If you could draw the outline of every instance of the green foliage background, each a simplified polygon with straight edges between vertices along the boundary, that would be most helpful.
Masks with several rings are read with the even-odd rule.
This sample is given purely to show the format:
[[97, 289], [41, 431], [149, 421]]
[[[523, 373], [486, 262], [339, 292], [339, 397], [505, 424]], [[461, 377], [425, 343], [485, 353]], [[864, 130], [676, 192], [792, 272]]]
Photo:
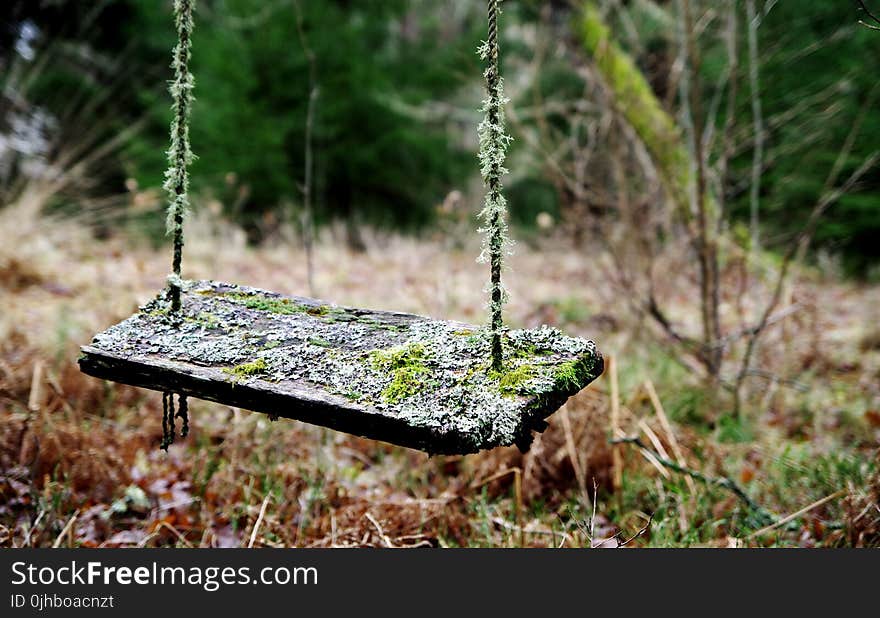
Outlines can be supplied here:
[[[441, 123], [426, 123], [401, 111], [427, 100], [444, 99], [468, 81], [468, 69], [478, 70], [472, 53], [478, 39], [476, 31], [459, 36], [450, 45], [437, 48], [439, 23], [422, 23], [419, 38], [406, 41], [397, 27], [408, 3], [400, 1], [364, 3], [301, 1], [308, 44], [316, 56], [320, 92], [315, 123], [316, 185], [320, 216], [325, 218], [357, 216], [385, 226], [410, 227], [428, 222], [432, 208], [467, 170], [473, 156], [451, 141]], [[249, 195], [232, 215], [246, 225], [284, 200], [297, 202], [303, 174], [305, 120], [309, 93], [308, 64], [297, 31], [294, 4], [278, 5], [266, 19], [266, 2], [259, 0], [228, 0], [204, 5], [199, 12], [192, 67], [197, 79], [197, 100], [193, 115], [192, 140], [200, 161], [193, 167], [195, 189], [223, 191], [231, 172]], [[164, 93], [147, 89], [141, 101], [153, 118], [150, 131], [132, 145], [129, 154], [137, 175], [150, 185], [158, 181], [163, 168], [161, 149], [167, 112]], [[126, 26], [151, 66], [162, 63], [173, 40], [166, 3], [136, 3], [133, 18]]]
[[[806, 217], [823, 190], [823, 186], [857, 118], [864, 112], [863, 121], [852, 150], [844, 165], [839, 183], [849, 177], [880, 145], [880, 102], [877, 76], [872, 66], [880, 51], [880, 34], [857, 24], [861, 14], [855, 8], [855, 2], [779, 2], [761, 26], [761, 40], [764, 50], [763, 102], [768, 118], [779, 117], [792, 110], [800, 110], [793, 118], [771, 127], [768, 141], [771, 163], [764, 175], [766, 212], [775, 229], [784, 232]], [[816, 243], [843, 253], [851, 269], [862, 271], [876, 261], [880, 251], [875, 239], [880, 229], [880, 173], [876, 169], [862, 180], [857, 190], [843, 196], [824, 219], [817, 231]]]
[[[453, 0], [390, 0], [364, 2], [300, 0], [309, 44], [317, 55], [320, 96], [315, 126], [316, 208], [319, 225], [338, 218], [400, 229], [419, 229], [432, 222], [435, 208], [451, 190], [464, 189], [477, 178], [475, 131], [481, 94], [480, 66], [475, 51], [485, 29], [483, 4]], [[267, 213], [288, 216], [284, 204], [298, 204], [303, 173], [303, 144], [309, 87], [307, 61], [297, 33], [294, 3], [288, 0], [200, 0], [192, 66], [197, 82], [191, 141], [199, 158], [192, 170], [195, 191], [215, 197], [234, 210], [226, 213], [259, 235], [260, 222]], [[822, 193], [826, 178], [856, 119], [864, 112], [864, 122], [840, 178], [845, 179], [880, 144], [880, 114], [874, 64], [880, 50], [880, 34], [859, 26], [856, 2], [801, 1], [773, 3], [760, 28], [763, 102], [768, 124], [767, 167], [763, 180], [762, 210], [768, 247], [782, 246], [792, 237]], [[100, 71], [101, 62], [86, 67], [72, 51], [69, 62], [46, 64], [27, 97], [60, 114], [71, 99], [113, 91], [93, 112], [111, 120], [102, 128], [109, 134], [144, 118], [145, 127], [129, 142], [101, 182], [118, 191], [131, 176], [143, 187], [160, 186], [167, 143], [169, 56], [174, 39], [170, 0], [38, 1], [13, 0], [0, 9], [0, 68], [9, 69], [21, 23], [36, 23], [45, 42], [86, 49], [97, 58], [124, 58], [125, 72]], [[572, 15], [560, 3], [506, 2], [504, 44], [510, 94], [529, 100], [537, 88], [545, 101], [582, 98], [583, 81], [570, 57], [551, 53], [536, 83], [517, 91], [516, 67], [533, 59], [534, 49], [518, 34], [550, 17], [563, 26]], [[880, 176], [875, 170], [829, 211], [817, 231], [817, 243], [843, 255], [852, 273], [867, 273], [880, 254], [875, 238], [880, 229]], [[663, 91], [666, 68], [676, 54], [677, 33], [655, 8], [670, 11], [669, 3], [639, 2], [626, 5], [627, 18], [639, 33], [637, 46], [627, 36], [623, 20], [608, 17], [616, 38], [632, 53], [656, 90]], [[563, 201], [537, 167], [516, 169], [508, 184], [513, 222], [531, 226], [538, 211], [557, 215]], [[748, 81], [743, 73], [737, 109], [739, 148], [728, 193], [736, 217], [747, 219], [751, 116]], [[719, 16], [702, 36], [707, 101], [724, 67], [724, 48], [715, 31], [723, 20]], [[519, 139], [513, 145], [514, 167], [525, 144]], [[549, 123], [565, 127], [565, 118], [549, 116]], [[741, 67], [747, 67], [743, 27]]]

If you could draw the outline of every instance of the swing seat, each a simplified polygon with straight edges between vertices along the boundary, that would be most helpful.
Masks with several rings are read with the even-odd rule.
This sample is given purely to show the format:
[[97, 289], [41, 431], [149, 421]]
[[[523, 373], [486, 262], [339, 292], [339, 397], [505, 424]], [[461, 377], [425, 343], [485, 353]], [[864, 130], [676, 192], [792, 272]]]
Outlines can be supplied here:
[[466, 454], [514, 444], [527, 451], [535, 431], [544, 431], [546, 418], [603, 372], [603, 360], [592, 341], [568, 337], [553, 328], [511, 331], [504, 335], [505, 369], [497, 373], [489, 367], [489, 341], [483, 328], [408, 314], [333, 306], [311, 298], [287, 296], [248, 287], [210, 281], [189, 281], [182, 287], [182, 312], [173, 314], [163, 293], [132, 316], [96, 336], [91, 344], [81, 348], [80, 370], [95, 377], [144, 388], [180, 394], [317, 425], [434, 454]]

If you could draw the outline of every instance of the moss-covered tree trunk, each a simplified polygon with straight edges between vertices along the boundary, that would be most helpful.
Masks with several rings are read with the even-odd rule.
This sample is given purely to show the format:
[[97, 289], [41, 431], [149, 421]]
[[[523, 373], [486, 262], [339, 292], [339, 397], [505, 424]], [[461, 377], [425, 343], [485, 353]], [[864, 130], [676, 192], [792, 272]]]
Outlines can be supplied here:
[[[683, 132], [674, 119], [665, 109], [631, 56], [614, 41], [610, 30], [597, 7], [591, 2], [585, 2], [579, 20], [581, 42], [610, 91], [617, 110], [627, 121], [648, 149], [661, 174], [666, 190], [688, 220], [690, 219], [690, 193], [696, 181], [692, 161]], [[710, 195], [710, 212], [717, 212], [717, 206]]]

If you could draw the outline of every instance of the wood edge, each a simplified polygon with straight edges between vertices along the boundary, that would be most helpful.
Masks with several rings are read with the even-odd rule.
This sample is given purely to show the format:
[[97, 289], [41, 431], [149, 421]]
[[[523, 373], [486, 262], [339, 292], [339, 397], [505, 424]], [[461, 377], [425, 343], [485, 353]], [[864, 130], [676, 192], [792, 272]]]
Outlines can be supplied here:
[[576, 386], [547, 394], [535, 396], [528, 403], [525, 413], [531, 416], [523, 423], [523, 427], [514, 443], [523, 454], [528, 451], [534, 438], [534, 433], [543, 433], [549, 426], [546, 420], [566, 404], [568, 400], [584, 390], [604, 374], [605, 366], [604, 355], [596, 347], [594, 351], [578, 358], [578, 360], [593, 360], [590, 370], [585, 370]]
[[[101, 368], [110, 365], [131, 370], [132, 375], [144, 377], [125, 381], [129, 385], [161, 392], [171, 390], [197, 398], [242, 408], [250, 411], [307, 423], [378, 441], [415, 449], [432, 455], [441, 454], [457, 455], [474, 453], [499, 447], [515, 445], [523, 452], [528, 451], [536, 433], [543, 433], [549, 425], [545, 420], [602, 375], [605, 368], [604, 356], [596, 348], [576, 360], [592, 360], [592, 364], [579, 377], [578, 384], [565, 389], [533, 397], [524, 404], [522, 424], [510, 443], [484, 444], [477, 447], [461, 448], [468, 443], [453, 436], [434, 433], [428, 428], [411, 425], [363, 406], [354, 405], [343, 397], [327, 393], [317, 398], [304, 389], [284, 395], [267, 388], [258, 388], [259, 381], [237, 384], [214, 378], [200, 377], [179, 367], [150, 365], [122, 357], [90, 345], [80, 347], [79, 367], [83, 373], [101, 379], [118, 381], [118, 374]], [[291, 397], [305, 404], [293, 412], [278, 412], [290, 407]]]
[[[281, 417], [389, 444], [413, 449], [432, 455], [465, 455], [508, 445], [487, 443], [474, 447], [456, 434], [438, 434], [429, 428], [409, 424], [404, 421], [358, 406], [341, 397], [338, 402], [312, 396], [307, 393], [283, 394], [248, 383], [237, 384], [199, 376], [172, 368], [148, 364], [111, 354], [92, 346], [82, 346], [78, 364], [82, 372], [93, 377], [120, 383], [119, 372], [124, 371], [127, 375], [125, 385], [161, 392], [172, 392], [275, 417]], [[291, 401], [294, 397], [297, 402], [306, 404], [291, 410]]]

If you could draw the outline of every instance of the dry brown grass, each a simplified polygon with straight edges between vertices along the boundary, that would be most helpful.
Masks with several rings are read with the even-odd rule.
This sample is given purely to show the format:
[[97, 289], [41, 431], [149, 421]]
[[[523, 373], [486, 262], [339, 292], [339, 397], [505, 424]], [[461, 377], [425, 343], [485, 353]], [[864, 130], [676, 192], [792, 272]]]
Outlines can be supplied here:
[[[98, 243], [82, 228], [5, 210], [0, 219], [0, 546], [50, 546], [75, 513], [71, 536], [61, 542], [89, 546], [246, 546], [264, 501], [267, 505], [254, 545], [277, 546], [589, 546], [620, 531], [633, 532], [643, 526], [649, 513], [673, 503], [669, 529], [698, 528], [706, 517], [726, 518], [736, 507], [723, 492], [710, 495], [708, 506], [671, 491], [677, 481], [629, 450], [624, 451], [626, 495], [612, 496], [612, 453], [608, 443], [610, 400], [604, 379], [571, 401], [525, 456], [510, 448], [464, 458], [434, 457], [289, 421], [271, 423], [266, 417], [206, 402], [192, 402], [192, 435], [163, 454], [160, 450], [160, 395], [86, 378], [75, 369], [77, 346], [152, 297], [163, 284], [169, 256], [122, 235]], [[745, 485], [766, 472], [786, 436], [796, 435], [828, 450], [842, 438], [859, 450], [878, 433], [869, 421], [844, 422], [834, 408], [865, 415], [878, 407], [876, 355], [856, 354], [862, 330], [848, 323], [878, 292], [841, 284], [803, 287], [805, 307], [789, 325], [797, 339], [774, 333], [763, 353], [768, 358], [786, 345], [797, 348], [785, 361], [803, 365], [814, 347], [810, 379], [820, 382], [808, 404], [823, 411], [799, 420], [798, 409], [808, 400], [779, 386], [762, 394], [768, 400], [757, 420], [767, 433], [749, 443], [723, 444], [680, 422], [673, 428], [689, 465], [734, 472]], [[593, 337], [622, 360], [622, 425], [627, 433], [647, 426], [662, 448], [672, 452], [673, 442], [640, 386], [645, 378], [661, 385], [661, 397], [694, 388], [688, 382], [661, 384], [667, 372], [682, 381], [681, 371], [651, 344], [606, 276], [611, 263], [598, 254], [588, 263], [561, 243], [547, 242], [538, 250], [520, 247], [512, 261], [510, 323], [518, 327], [557, 322], [573, 333]], [[318, 247], [316, 283], [321, 296], [340, 303], [416, 312], [471, 322], [482, 320], [484, 271], [467, 251], [448, 249], [445, 243], [376, 235], [365, 255], [342, 250], [329, 234]], [[221, 279], [294, 293], [307, 289], [302, 252], [282, 245], [250, 249], [234, 226], [195, 219], [187, 247], [186, 277]], [[877, 499], [875, 485], [853, 488], [845, 505], [851, 544], [880, 543], [870, 507]], [[667, 541], [657, 524], [634, 544]], [[789, 504], [768, 490], [757, 490], [782, 512]], [[594, 517], [590, 509], [595, 481], [600, 504]], [[715, 535], [723, 544], [734, 532], [729, 525]], [[682, 530], [681, 543], [695, 542]], [[669, 289], [668, 298], [687, 293]], [[521, 505], [515, 482], [521, 478]], [[681, 422], [689, 414], [674, 410]], [[820, 338], [800, 345], [802, 337]]]

